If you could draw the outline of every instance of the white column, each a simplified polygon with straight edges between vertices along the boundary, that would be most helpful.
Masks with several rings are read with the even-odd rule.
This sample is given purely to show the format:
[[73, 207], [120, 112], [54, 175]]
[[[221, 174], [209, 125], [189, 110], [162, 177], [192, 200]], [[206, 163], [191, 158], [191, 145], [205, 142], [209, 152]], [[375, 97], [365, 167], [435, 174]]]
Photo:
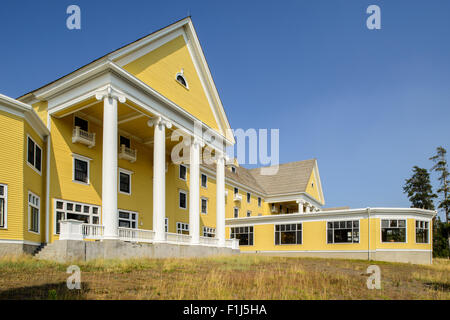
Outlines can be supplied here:
[[190, 172], [189, 178], [190, 182], [189, 193], [189, 233], [191, 236], [191, 244], [199, 244], [200, 240], [199, 238], [200, 234], [200, 211], [199, 207], [200, 199], [200, 174], [199, 170], [200, 160], [200, 153], [202, 142], [196, 138], [192, 138], [190, 146], [190, 160], [189, 164]]
[[125, 102], [125, 97], [121, 95], [109, 86], [104, 90], [96, 93], [96, 100], [103, 100], [103, 133], [102, 156], [102, 223], [104, 226], [104, 239], [118, 239], [118, 209], [117, 205], [118, 171], [118, 123], [117, 100], [123, 103]]
[[306, 203], [306, 213], [310, 213], [311, 204], [310, 203]]
[[297, 200], [298, 208], [298, 213], [303, 214], [304, 212], [304, 202], [305, 204], [304, 200]]
[[166, 120], [165, 120], [160, 117], [156, 117], [148, 121], [148, 126], [154, 126], [154, 144], [153, 159], [154, 157], [153, 166], [153, 231], [155, 232], [154, 241], [159, 242], [165, 241], [165, 177], [166, 173], [165, 168], [166, 157], [165, 148], [165, 128], [171, 128], [172, 124]]
[[219, 155], [216, 165], [216, 236], [218, 239], [218, 244], [221, 248], [225, 246], [225, 159], [223, 155]]

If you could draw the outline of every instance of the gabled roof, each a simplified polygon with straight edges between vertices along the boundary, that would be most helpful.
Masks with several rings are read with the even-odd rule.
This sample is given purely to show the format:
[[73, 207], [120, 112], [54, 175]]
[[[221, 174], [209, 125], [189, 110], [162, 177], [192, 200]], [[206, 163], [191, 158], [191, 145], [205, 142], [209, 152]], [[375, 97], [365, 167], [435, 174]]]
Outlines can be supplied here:
[[250, 169], [249, 172], [260, 186], [266, 191], [267, 195], [274, 195], [301, 192], [306, 192], [307, 185], [316, 164], [316, 159], [288, 163], [279, 165], [277, 174], [273, 175], [262, 175], [260, 172], [261, 168]]
[[186, 35], [189, 40], [192, 55], [195, 60], [198, 67], [198, 71], [202, 79], [205, 91], [216, 118], [221, 134], [232, 143], [236, 142], [231, 132], [231, 128], [209, 68], [191, 19], [189, 16], [166, 27], [152, 33], [128, 44], [99, 58], [80, 68], [60, 78], [18, 98], [22, 101], [27, 101], [44, 93], [59, 87], [60, 84], [81, 74], [99, 64], [110, 61], [117, 64], [121, 67], [120, 61], [129, 59], [134, 53], [151, 44], [169, 35], [177, 30], [182, 30]]

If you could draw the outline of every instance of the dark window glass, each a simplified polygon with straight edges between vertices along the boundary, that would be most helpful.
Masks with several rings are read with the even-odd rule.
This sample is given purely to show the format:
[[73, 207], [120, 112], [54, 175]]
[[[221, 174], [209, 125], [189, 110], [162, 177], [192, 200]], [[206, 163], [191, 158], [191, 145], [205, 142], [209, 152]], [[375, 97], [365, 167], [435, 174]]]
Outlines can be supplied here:
[[253, 227], [240, 227], [238, 228], [231, 228], [231, 238], [239, 239], [239, 245], [247, 246], [249, 245], [253, 245], [254, 241], [253, 231]]
[[124, 145], [128, 148], [131, 148], [130, 139], [122, 136], [120, 136], [120, 146], [123, 145]]
[[130, 175], [126, 174], [121, 172], [120, 175], [120, 191], [126, 193], [130, 194]]
[[177, 77], [177, 81], [185, 87], [187, 87], [187, 85], [186, 81], [183, 76], [179, 75]]
[[249, 193], [247, 193], [247, 203], [250, 203], [251, 199], [251, 194]]
[[179, 178], [185, 180], [186, 180], [186, 173], [187, 171], [185, 166], [181, 165], [180, 164], [179, 171]]
[[186, 208], [186, 194], [182, 192], [180, 192], [179, 195], [179, 204], [180, 208]]
[[359, 221], [336, 221], [334, 222], [327, 222], [327, 243], [359, 243]]
[[78, 117], [75, 117], [74, 121], [75, 127], [79, 127], [81, 130], [88, 131], [88, 121], [85, 120]]
[[382, 220], [382, 242], [406, 242], [406, 220]]
[[429, 232], [428, 227], [429, 226], [428, 222], [422, 221], [416, 221], [416, 243], [428, 243]]
[[75, 159], [75, 171], [74, 178], [77, 182], [78, 181], [86, 183], [88, 182], [88, 162], [83, 160]]
[[201, 199], [201, 212], [205, 214], [207, 213], [207, 200], [205, 199]]
[[41, 171], [41, 153], [42, 153], [40, 148], [37, 146], [36, 145], [35, 158], [35, 166], [38, 171]]
[[35, 145], [33, 141], [29, 138], [28, 139], [28, 162], [32, 165], [34, 166], [35, 162]]
[[261, 207], [261, 199], [262, 198], [258, 197], [258, 206]]
[[57, 212], [56, 215], [56, 233], [59, 234], [60, 232], [60, 222], [62, 219], [63, 221], [65, 216], [64, 212]]
[[202, 187], [206, 188], [207, 186], [207, 176], [203, 174], [201, 176], [201, 183]]
[[275, 234], [275, 245], [297, 244], [301, 244], [302, 242], [302, 234], [301, 236], [302, 225], [300, 224], [290, 224], [286, 225], [276, 225]]

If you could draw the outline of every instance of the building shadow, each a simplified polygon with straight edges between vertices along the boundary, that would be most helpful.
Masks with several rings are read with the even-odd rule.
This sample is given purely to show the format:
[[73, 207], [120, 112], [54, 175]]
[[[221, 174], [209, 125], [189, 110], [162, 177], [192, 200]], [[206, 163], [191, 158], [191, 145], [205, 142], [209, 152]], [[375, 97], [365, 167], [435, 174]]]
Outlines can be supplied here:
[[61, 282], [59, 283], [51, 283], [42, 285], [23, 287], [13, 288], [4, 290], [0, 290], [0, 300], [77, 300], [86, 299], [86, 294], [89, 290], [88, 285], [81, 283], [81, 289], [75, 289], [71, 290], [67, 288], [66, 282]]

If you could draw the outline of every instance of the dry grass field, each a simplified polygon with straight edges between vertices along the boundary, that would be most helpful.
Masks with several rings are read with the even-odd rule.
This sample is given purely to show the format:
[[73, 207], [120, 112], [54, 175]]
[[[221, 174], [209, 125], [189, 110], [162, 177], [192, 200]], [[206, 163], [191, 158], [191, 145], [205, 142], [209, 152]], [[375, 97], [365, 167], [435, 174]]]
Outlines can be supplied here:
[[[450, 299], [450, 261], [435, 259], [433, 266], [421, 266], [406, 264], [326, 259], [273, 257], [250, 255], [207, 258], [154, 260], [148, 259], [124, 260], [103, 260], [77, 263], [82, 272], [82, 290], [68, 290], [66, 284], [68, 264], [36, 260], [30, 257], [0, 258], [0, 300], [9, 299], [205, 299], [210, 300], [233, 299], [286, 299], [290, 300], [315, 299]], [[366, 284], [367, 278], [366, 269], [371, 264], [377, 264], [381, 269], [382, 289], [368, 290]]]

